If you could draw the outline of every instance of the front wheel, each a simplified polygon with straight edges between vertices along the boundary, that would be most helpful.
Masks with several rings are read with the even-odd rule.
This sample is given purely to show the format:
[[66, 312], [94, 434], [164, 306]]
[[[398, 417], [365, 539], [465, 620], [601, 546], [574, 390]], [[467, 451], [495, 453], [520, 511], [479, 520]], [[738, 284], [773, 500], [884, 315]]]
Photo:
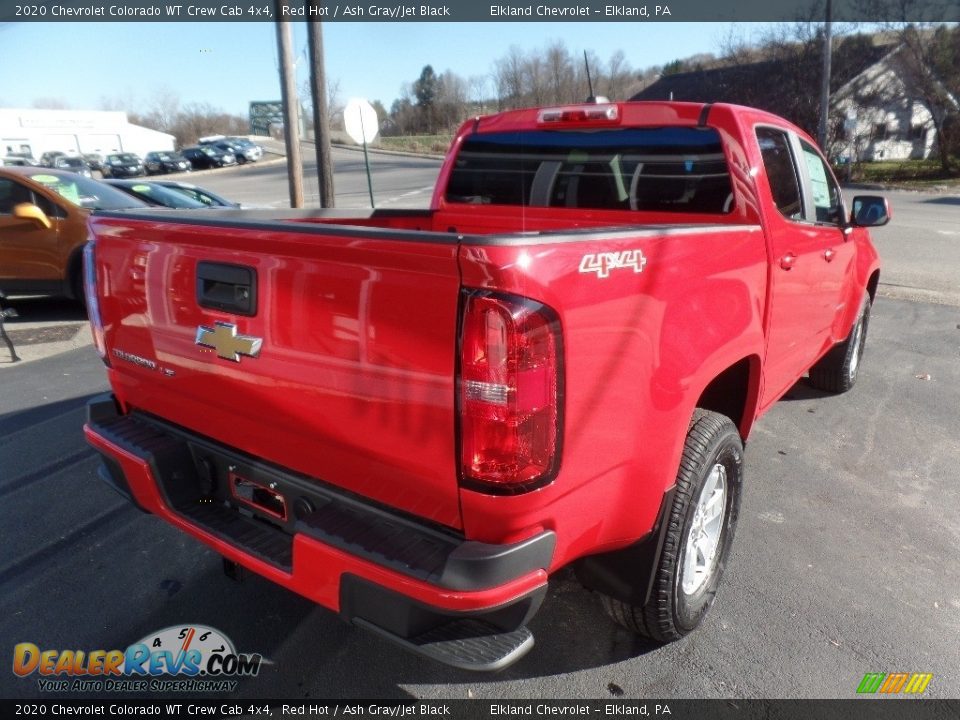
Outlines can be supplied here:
[[871, 310], [870, 295], [866, 294], [863, 299], [857, 319], [846, 340], [836, 345], [810, 369], [808, 379], [810, 385], [818, 389], [833, 393], [842, 393], [851, 389], [856, 382], [864, 351]]
[[616, 622], [637, 633], [659, 642], [669, 642], [683, 637], [698, 626], [713, 603], [735, 530], [743, 478], [743, 445], [737, 429], [728, 417], [697, 408], [687, 434], [662, 551], [658, 561], [651, 594], [644, 605], [636, 605], [603, 595], [604, 608]]

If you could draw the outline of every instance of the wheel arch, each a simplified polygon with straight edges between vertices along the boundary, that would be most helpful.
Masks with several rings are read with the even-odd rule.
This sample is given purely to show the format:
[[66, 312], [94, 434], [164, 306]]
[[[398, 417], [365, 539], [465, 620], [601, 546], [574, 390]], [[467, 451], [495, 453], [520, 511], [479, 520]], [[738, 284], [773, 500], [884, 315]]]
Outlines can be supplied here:
[[868, 280], [866, 286], [867, 292], [869, 293], [871, 304], [875, 301], [879, 282], [880, 272], [879, 267], [873, 271]]
[[731, 419], [737, 427], [743, 440], [747, 439], [755, 419], [761, 384], [761, 360], [759, 355], [751, 354], [740, 359], [714, 375], [713, 379], [708, 382], [699, 395], [695, 407], [716, 412]]
[[83, 301], [83, 250], [86, 243], [82, 243], [71, 251], [66, 264], [67, 271], [64, 280], [64, 292], [66, 296], [74, 300], [79, 301]]

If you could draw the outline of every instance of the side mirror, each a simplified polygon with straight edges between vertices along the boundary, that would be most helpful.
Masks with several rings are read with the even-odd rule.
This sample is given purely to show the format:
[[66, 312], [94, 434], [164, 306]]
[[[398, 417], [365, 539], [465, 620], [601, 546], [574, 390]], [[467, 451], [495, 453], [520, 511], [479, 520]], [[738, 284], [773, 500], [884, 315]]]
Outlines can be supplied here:
[[852, 210], [850, 220], [851, 225], [862, 227], [877, 227], [887, 224], [892, 217], [892, 213], [886, 198], [879, 196], [854, 196], [852, 203]]
[[14, 206], [13, 211], [13, 215], [20, 219], [32, 221], [44, 229], [49, 229], [53, 226], [46, 214], [37, 206], [31, 203], [21, 203]]

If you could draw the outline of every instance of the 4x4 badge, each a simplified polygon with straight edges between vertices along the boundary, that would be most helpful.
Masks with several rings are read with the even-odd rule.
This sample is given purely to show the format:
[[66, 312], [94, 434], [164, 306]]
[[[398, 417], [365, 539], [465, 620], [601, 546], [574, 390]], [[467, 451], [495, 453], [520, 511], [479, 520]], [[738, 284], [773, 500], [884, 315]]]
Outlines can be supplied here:
[[239, 362], [242, 354], [254, 358], [259, 355], [262, 344], [262, 338], [237, 334], [236, 324], [216, 322], [213, 327], [199, 325], [195, 341], [197, 345], [214, 349], [219, 358]]
[[590, 253], [583, 256], [579, 268], [579, 273], [596, 273], [599, 278], [607, 278], [614, 269], [631, 269], [636, 273], [641, 273], [647, 261], [640, 249], [634, 249], [615, 252]]

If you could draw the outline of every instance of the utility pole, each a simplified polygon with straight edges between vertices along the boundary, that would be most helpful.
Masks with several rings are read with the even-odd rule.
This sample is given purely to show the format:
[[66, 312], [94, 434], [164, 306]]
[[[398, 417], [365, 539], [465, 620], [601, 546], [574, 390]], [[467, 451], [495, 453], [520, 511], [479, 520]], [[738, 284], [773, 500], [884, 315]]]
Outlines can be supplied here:
[[820, 115], [818, 131], [818, 142], [823, 152], [827, 153], [829, 103], [830, 99], [831, 62], [832, 50], [832, 0], [826, 0], [826, 16], [823, 35], [822, 68], [820, 103]]
[[281, 91], [284, 116], [284, 131], [288, 170], [288, 180], [291, 208], [301, 208], [304, 204], [302, 173], [302, 161], [300, 149], [298, 99], [292, 49], [293, 45], [291, 15], [283, 12], [283, 8], [289, 7], [289, 0], [275, 0], [277, 38], [281, 80]]
[[308, 21], [309, 50], [311, 73], [311, 88], [313, 99], [314, 134], [320, 202], [322, 208], [331, 208], [335, 207], [334, 185], [330, 142], [328, 108], [324, 61], [322, 25], [319, 19], [322, 15], [321, 0], [310, 0], [310, 8], [317, 8]]

